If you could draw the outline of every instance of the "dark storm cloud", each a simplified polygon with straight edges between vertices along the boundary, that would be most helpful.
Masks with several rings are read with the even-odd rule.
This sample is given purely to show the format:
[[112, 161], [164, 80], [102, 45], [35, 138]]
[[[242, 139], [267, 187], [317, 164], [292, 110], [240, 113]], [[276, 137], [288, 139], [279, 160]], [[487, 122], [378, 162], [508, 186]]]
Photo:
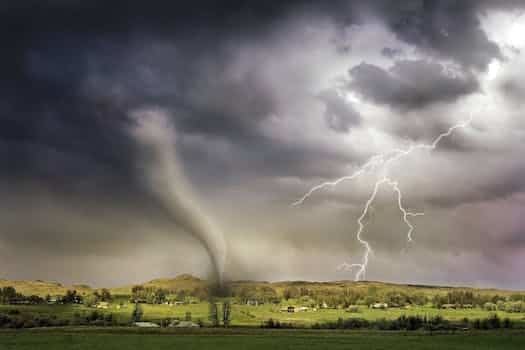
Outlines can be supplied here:
[[400, 55], [404, 52], [400, 49], [387, 47], [385, 47], [381, 50], [381, 54], [386, 57], [391, 58], [395, 58]]
[[[126, 170], [130, 144], [129, 138], [121, 133], [127, 109], [150, 104], [158, 104], [173, 108], [178, 119], [177, 126], [190, 132], [216, 135], [233, 140], [264, 140], [257, 129], [260, 121], [275, 111], [276, 98], [271, 87], [264, 84], [256, 70], [234, 77], [226, 75], [222, 70], [235, 53], [227, 48], [245, 39], [258, 40], [264, 38], [269, 30], [292, 14], [302, 11], [328, 17], [344, 25], [372, 13], [382, 18], [390, 25], [401, 40], [453, 59], [467, 66], [482, 67], [492, 57], [500, 57], [497, 47], [489, 41], [481, 30], [476, 16], [486, 5], [475, 6], [473, 2], [407, 2], [399, 7], [380, 0], [365, 4], [361, 2], [339, 1], [322, 4], [313, 1], [269, 2], [247, 1], [198, 1], [185, 3], [164, 1], [149, 3], [131, 1], [93, 2], [65, 1], [43, 2], [34, 1], [8, 2], [0, 7], [1, 27], [0, 36], [6, 51], [0, 59], [1, 84], [4, 101], [0, 106], [2, 117], [1, 136], [19, 147], [19, 143], [40, 144], [71, 154], [79, 154], [105, 166]], [[338, 103], [329, 103], [326, 116], [330, 127], [344, 131], [357, 121], [356, 113]], [[450, 81], [439, 76], [435, 69], [427, 72], [419, 65], [423, 73], [435, 74], [439, 88], [452, 87], [451, 93], [442, 92], [435, 100], [448, 100], [474, 89], [473, 82]], [[433, 101], [433, 97], [425, 92], [417, 98], [398, 96], [406, 107], [420, 106]], [[10, 157], [19, 159], [17, 168], [34, 165], [23, 150], [19, 156], [11, 153]], [[382, 100], [388, 99], [388, 92], [381, 85], [378, 92], [368, 92]], [[417, 74], [417, 67], [402, 66], [400, 73]], [[373, 82], [366, 89], [374, 89]], [[381, 73], [376, 74], [371, 78], [379, 78]], [[404, 86], [410, 89], [410, 81]]]
[[366, 98], [376, 103], [403, 109], [419, 109], [434, 103], [443, 102], [453, 102], [462, 96], [470, 94], [478, 90], [479, 86], [474, 76], [468, 74], [464, 76], [454, 76], [446, 72], [441, 64], [422, 60], [404, 60], [395, 62], [394, 66], [387, 70], [364, 62], [350, 69], [349, 73], [352, 79], [348, 86]]
[[[502, 58], [502, 54], [497, 44], [489, 40], [486, 34], [481, 28], [479, 16], [486, 8], [487, 4], [474, 1], [462, 1], [448, 0], [436, 1], [410, 0], [401, 2], [392, 2], [384, 8], [387, 23], [399, 39], [415, 46], [419, 49], [441, 58], [452, 59], [467, 68], [474, 68], [478, 70], [484, 70], [493, 58]], [[501, 1], [498, 6], [504, 6], [505, 1]]]
[[[282, 51], [291, 50], [307, 57], [320, 52], [289, 35], [290, 27], [302, 14], [307, 19], [300, 25], [307, 27], [319, 18], [342, 30], [349, 24], [365, 24], [367, 19], [377, 19], [393, 31], [398, 39], [435, 60], [444, 59], [459, 63], [464, 72], [455, 77], [444, 74], [439, 64], [422, 61], [398, 61], [390, 71], [364, 63], [352, 69], [353, 87], [374, 102], [403, 109], [419, 109], [440, 102], [452, 102], [479, 89], [471, 71], [484, 70], [491, 59], [502, 57], [499, 49], [482, 30], [477, 16], [488, 8], [511, 6], [506, 2], [444, 1], [285, 1], [101, 1], [49, 1], [5, 1], [0, 4], [0, 77], [0, 178], [4, 200], [0, 206], [0, 250], [35, 252], [62, 257], [118, 253], [122, 255], [147, 242], [168, 242], [171, 232], [180, 233], [138, 179], [136, 142], [129, 136], [130, 112], [157, 106], [172, 115], [179, 137], [176, 142], [190, 179], [199, 193], [228, 190], [249, 198], [238, 201], [223, 197], [220, 207], [235, 207], [235, 224], [242, 210], [236, 208], [259, 201], [256, 192], [271, 197], [277, 189], [268, 184], [276, 177], [295, 182], [295, 188], [305, 188], [304, 177], [332, 178], [363, 160], [350, 149], [338, 150], [331, 141], [345, 136], [331, 132], [326, 142], [323, 125], [309, 125], [311, 115], [291, 115], [290, 141], [263, 128], [280, 117], [281, 105], [309, 103], [304, 90], [315, 104], [324, 103], [319, 112], [329, 128], [343, 134], [366, 123], [358, 111], [332, 90], [312, 91], [302, 85], [303, 81], [289, 83], [289, 77], [309, 74], [287, 65]], [[334, 229], [330, 219], [318, 220], [314, 230], [297, 230], [297, 237], [282, 239], [276, 233], [268, 251], [283, 249], [284, 260], [275, 259], [275, 266], [268, 274], [275, 273], [291, 259], [285, 240], [320, 250], [340, 244], [338, 240], [327, 242], [318, 232], [347, 232], [349, 215], [345, 209]], [[254, 211], [260, 223], [273, 222], [276, 216]], [[240, 48], [260, 48], [246, 59], [241, 57]], [[298, 194], [283, 185], [279, 195], [292, 198]], [[155, 266], [142, 264], [142, 276], [148, 279]], [[522, 188], [518, 187], [495, 189], [495, 197]], [[385, 48], [382, 55], [398, 60], [397, 50]], [[192, 254], [186, 252], [184, 269], [195, 265]], [[26, 262], [35, 276], [43, 271], [36, 264]], [[481, 187], [471, 198], [483, 198], [487, 187]], [[355, 55], [350, 44], [338, 54]], [[281, 73], [269, 78], [267, 72], [283, 66]], [[289, 198], [278, 198], [284, 206], [272, 210], [283, 212]], [[312, 64], [324, 67], [331, 64], [320, 60]], [[282, 227], [276, 225], [269, 231], [281, 233]], [[264, 183], [259, 189], [249, 186], [258, 181]], [[250, 269], [251, 255], [243, 268]], [[309, 138], [322, 141], [308, 145]], [[158, 253], [154, 249], [144, 261]], [[268, 239], [261, 228], [261, 240]], [[239, 234], [239, 243], [248, 238]], [[308, 234], [316, 239], [303, 239]]]
[[[238, 1], [215, 2], [203, 1], [183, 4], [164, 1], [148, 4], [141, 2], [94, 2], [86, 3], [62, 1], [40, 2], [29, 1], [15, 3], [0, 10], [3, 43], [10, 51], [0, 58], [0, 70], [4, 78], [0, 84], [4, 95], [4, 103], [0, 106], [2, 117], [0, 136], [10, 150], [2, 155], [10, 166], [0, 170], [9, 177], [27, 176], [62, 184], [75, 181], [79, 173], [97, 182], [103, 180], [135, 186], [132, 176], [134, 153], [133, 142], [123, 130], [128, 126], [127, 111], [151, 105], [170, 108], [180, 132], [226, 139], [239, 147], [246, 147], [254, 153], [250, 157], [263, 153], [266, 163], [272, 158], [278, 165], [283, 154], [290, 154], [290, 159], [302, 152], [283, 145], [281, 149], [258, 131], [260, 122], [276, 111], [277, 98], [275, 88], [267, 83], [255, 63], [242, 72], [227, 70], [228, 64], [236, 58], [238, 45], [267, 37], [274, 24], [285, 19], [297, 9], [327, 14], [334, 12], [331, 6], [317, 5], [307, 1], [292, 1], [285, 4]], [[333, 126], [342, 130], [348, 128], [350, 113], [331, 108]], [[342, 1], [332, 4], [340, 9]], [[284, 162], [291, 166], [299, 162]]]
[[352, 126], [360, 124], [361, 118], [360, 114], [354, 109], [352, 105], [348, 102], [334, 90], [325, 90], [318, 96], [325, 103], [325, 110], [324, 117], [327, 124], [332, 130], [339, 132], [348, 132]]

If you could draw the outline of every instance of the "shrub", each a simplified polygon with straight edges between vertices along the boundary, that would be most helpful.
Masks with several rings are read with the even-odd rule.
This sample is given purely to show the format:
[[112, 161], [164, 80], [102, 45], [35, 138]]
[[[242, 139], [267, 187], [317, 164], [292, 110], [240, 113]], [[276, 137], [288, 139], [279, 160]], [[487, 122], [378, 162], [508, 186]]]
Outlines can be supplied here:
[[483, 306], [484, 310], [489, 311], [496, 311], [497, 309], [497, 305], [491, 302], [486, 302]]
[[275, 320], [271, 318], [270, 318], [261, 325], [262, 328], [294, 328], [294, 326], [292, 323], [288, 323], [280, 322], [279, 320]]

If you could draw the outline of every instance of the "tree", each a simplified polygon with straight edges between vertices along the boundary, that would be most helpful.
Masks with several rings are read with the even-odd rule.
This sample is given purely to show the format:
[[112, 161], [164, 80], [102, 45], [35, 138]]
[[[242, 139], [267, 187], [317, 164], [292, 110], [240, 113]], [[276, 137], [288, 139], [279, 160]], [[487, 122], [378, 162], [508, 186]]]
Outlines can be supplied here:
[[187, 294], [185, 290], [181, 290], [177, 292], [176, 299], [177, 300], [182, 302], [186, 300]]
[[14, 287], [10, 286], [5, 286], [7, 287], [3, 287], [1, 291], [1, 298], [2, 303], [9, 303], [10, 301], [15, 299], [17, 295], [16, 290]]
[[134, 322], [138, 322], [142, 319], [143, 315], [143, 312], [142, 307], [139, 303], [135, 303], [135, 305], [134, 309], [132, 313], [132, 319]]
[[497, 309], [497, 305], [493, 303], [489, 302], [486, 302], [483, 307], [485, 309], [483, 310], [490, 311], [496, 311]]
[[81, 296], [77, 294], [76, 290], [67, 290], [66, 294], [62, 299], [62, 301], [66, 304], [70, 304], [79, 303], [82, 301], [82, 297]]
[[223, 304], [223, 309], [222, 307], [223, 315], [223, 324], [225, 328], [229, 327], [231, 319], [231, 305], [229, 301], [225, 301]]
[[98, 299], [97, 295], [96, 295], [92, 293], [84, 297], [83, 300], [84, 305], [89, 306], [87, 307], [91, 307], [93, 306], [97, 303]]
[[107, 302], [111, 301], [112, 297], [109, 290], [105, 288], [103, 288], [100, 292], [100, 301], [104, 301]]
[[209, 313], [208, 317], [213, 327], [217, 327], [219, 326], [219, 322], [218, 307], [216, 303], [212, 301], [212, 302], [209, 303]]
[[289, 288], [286, 288], [283, 292], [283, 296], [286, 300], [294, 298], [297, 298], [299, 295], [299, 291], [297, 287], [293, 286]]

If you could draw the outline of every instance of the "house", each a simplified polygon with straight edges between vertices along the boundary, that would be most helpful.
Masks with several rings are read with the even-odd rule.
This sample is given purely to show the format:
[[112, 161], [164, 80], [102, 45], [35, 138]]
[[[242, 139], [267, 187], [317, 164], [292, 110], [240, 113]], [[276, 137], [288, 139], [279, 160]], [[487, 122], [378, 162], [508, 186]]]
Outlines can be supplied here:
[[47, 303], [50, 304], [55, 304], [59, 303], [59, 299], [55, 296], [56, 297], [50, 297], [47, 299]]
[[109, 302], [100, 301], [102, 302], [98, 302], [95, 306], [96, 308], [101, 309], [108, 309], [109, 307]]
[[323, 302], [320, 306], [321, 309], [328, 309], [328, 306], [326, 302]]
[[357, 305], [349, 305], [346, 310], [348, 312], [355, 313], [359, 312], [359, 306]]
[[457, 307], [457, 305], [455, 304], [443, 304], [441, 307], [441, 309], [456, 309]]
[[370, 305], [370, 308], [375, 309], [386, 309], [388, 308], [388, 304], [387, 303], [383, 303], [379, 302], [380, 303], [375, 303]]
[[292, 313], [296, 312], [296, 310], [295, 306], [289, 306], [286, 308], [287, 312]]
[[300, 307], [299, 306], [296, 310], [296, 312], [304, 312], [309, 311], [309, 308], [304, 306]]
[[200, 325], [191, 321], [173, 321], [169, 326], [169, 327], [182, 328], [200, 328]]
[[159, 328], [160, 326], [158, 324], [150, 322], [134, 322], [133, 325], [137, 327], [144, 328]]

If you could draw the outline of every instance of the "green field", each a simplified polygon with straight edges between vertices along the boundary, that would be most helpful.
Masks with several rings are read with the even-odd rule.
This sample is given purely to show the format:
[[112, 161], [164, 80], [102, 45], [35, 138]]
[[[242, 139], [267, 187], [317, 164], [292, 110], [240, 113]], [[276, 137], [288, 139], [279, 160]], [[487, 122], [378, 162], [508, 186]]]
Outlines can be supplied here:
[[[295, 328], [319, 327], [339, 319], [360, 319], [368, 321], [395, 320], [402, 316], [418, 316], [427, 320], [439, 316], [461, 327], [476, 320], [487, 319], [495, 314], [502, 320], [509, 318], [514, 328], [525, 328], [525, 293], [515, 291], [461, 287], [407, 285], [362, 281], [357, 282], [349, 281], [319, 282], [297, 281], [270, 282], [260, 281], [234, 281], [227, 284], [227, 293], [220, 297], [207, 281], [185, 274], [174, 278], [156, 279], [137, 286], [126, 286], [110, 289], [111, 296], [105, 299], [104, 309], [89, 307], [99, 305], [94, 302], [81, 304], [52, 302], [48, 304], [44, 299], [34, 305], [4, 302], [0, 306], [0, 316], [14, 321], [4, 322], [4, 327], [27, 327], [71, 325], [130, 325], [135, 306], [129, 300], [140, 300], [142, 312], [141, 320], [166, 325], [173, 319], [188, 319], [206, 326], [210, 325], [208, 300], [212, 298], [220, 304], [227, 300], [231, 303], [230, 326], [259, 327], [270, 319]], [[100, 298], [100, 290], [81, 285], [67, 287], [55, 282], [33, 281], [16, 281], [0, 279], [0, 288], [15, 287], [18, 294], [28, 296], [34, 294], [47, 298], [63, 296], [73, 288], [85, 301], [96, 296]], [[281, 311], [289, 306], [306, 307], [308, 311], [291, 313]], [[367, 307], [377, 302], [388, 303], [388, 307], [383, 310]], [[154, 296], [163, 294], [164, 300], [153, 300]], [[93, 318], [95, 310], [99, 315]]]
[[111, 331], [69, 331], [65, 330], [48, 332], [26, 330], [15, 332], [0, 333], [0, 350], [53, 350], [58, 349], [91, 350], [120, 349], [133, 350], [154, 349], [158, 350], [167, 349], [271, 349], [275, 350], [284, 349], [365, 349], [369, 350], [380, 349], [402, 350], [413, 349], [458, 349], [496, 350], [501, 349], [523, 349], [525, 345], [525, 334], [513, 332], [487, 332], [480, 334], [451, 334], [431, 335], [418, 333], [414, 334], [398, 333], [310, 331], [279, 331], [269, 330], [227, 331], [210, 332], [170, 333], [158, 331], [141, 334], [116, 329]]
[[[395, 319], [402, 315], [415, 315], [431, 317], [439, 315], [449, 320], [459, 321], [465, 318], [473, 319], [480, 318], [485, 318], [495, 313], [501, 318], [511, 318], [517, 327], [525, 325], [525, 314], [521, 313], [493, 312], [488, 312], [479, 308], [454, 310], [443, 310], [430, 307], [413, 307], [409, 309], [395, 308], [384, 310], [378, 310], [361, 307], [357, 313], [350, 313], [340, 309], [323, 309], [315, 311], [299, 312], [294, 313], [280, 312], [282, 305], [272, 305], [268, 304], [256, 306], [233, 304], [231, 326], [259, 326], [270, 318], [283, 322], [295, 324], [299, 326], [308, 326], [317, 322], [335, 321], [339, 318], [361, 318], [371, 321], [379, 319]], [[170, 318], [177, 318], [182, 319], [186, 317], [186, 313], [190, 311], [193, 321], [200, 320], [208, 323], [208, 303], [199, 303], [179, 306], [159, 305], [142, 305], [144, 311], [143, 320], [148, 321], [158, 321]], [[87, 315], [97, 309], [80, 305], [36, 305], [32, 306], [12, 305], [0, 305], [0, 311], [18, 310], [22, 314], [35, 315], [33, 314], [54, 315], [60, 319], [73, 320], [73, 314]], [[110, 313], [121, 323], [130, 323], [133, 305], [127, 303], [122, 306], [113, 303], [109, 309], [96, 311]]]

